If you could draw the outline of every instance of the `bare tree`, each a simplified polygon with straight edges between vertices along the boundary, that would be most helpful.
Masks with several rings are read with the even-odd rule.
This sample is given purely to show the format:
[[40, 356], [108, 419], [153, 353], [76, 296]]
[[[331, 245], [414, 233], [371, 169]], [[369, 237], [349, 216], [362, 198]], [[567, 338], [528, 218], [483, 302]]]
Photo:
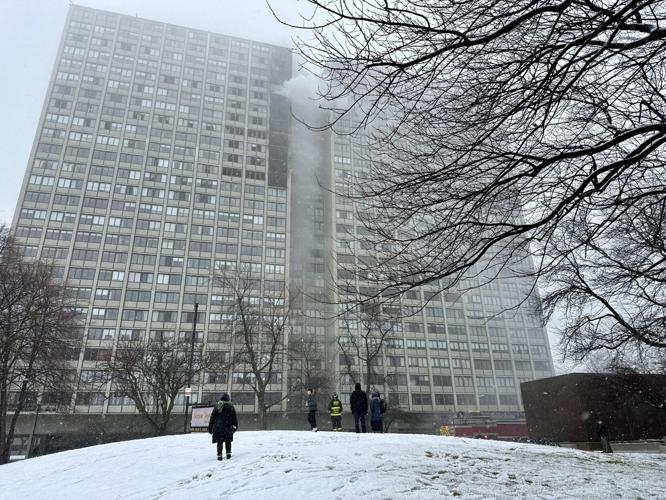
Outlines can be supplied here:
[[39, 393], [43, 392], [71, 398], [73, 390], [73, 371], [67, 361], [72, 331], [78, 326], [79, 316], [67, 298], [65, 286], [56, 276], [55, 268], [43, 262], [27, 262], [20, 253], [20, 248], [6, 229], [0, 227], [0, 463], [8, 462], [17, 422], [21, 412], [38, 402]]
[[[371, 387], [381, 384], [383, 387], [386, 383], [385, 372], [377, 373], [377, 367], [383, 367], [383, 358], [384, 350], [391, 341], [396, 338], [397, 328], [397, 316], [387, 313], [391, 309], [387, 304], [383, 304], [378, 301], [368, 302], [362, 301], [343, 313], [340, 320], [343, 324], [346, 335], [337, 337], [337, 343], [341, 353], [341, 358], [344, 362], [344, 368], [348, 377], [355, 383], [364, 378], [366, 393], [370, 393]], [[361, 378], [359, 370], [364, 371]]]
[[[111, 378], [113, 395], [127, 397], [133, 401], [137, 410], [146, 420], [156, 435], [164, 435], [167, 431], [173, 409], [178, 395], [183, 388], [187, 386], [190, 374], [199, 374], [210, 365], [208, 357], [203, 354], [201, 343], [197, 343], [192, 356], [190, 342], [184, 338], [170, 338], [160, 336], [156, 338], [150, 338], [145, 342], [124, 341], [118, 345], [114, 354], [106, 364], [105, 369]], [[190, 354], [192, 358], [192, 364], [190, 369]]]
[[590, 353], [601, 350], [617, 351], [615, 358], [627, 359], [626, 352], [637, 353], [632, 359], [646, 361], [640, 353], [647, 349], [651, 351], [663, 351], [666, 346], [666, 197], [659, 200], [618, 205], [616, 218], [610, 229], [599, 227], [594, 215], [580, 211], [575, 220], [556, 234], [552, 241], [556, 254], [565, 247], [572, 248], [544, 273], [545, 291], [544, 304], [550, 315], [558, 309], [566, 312], [562, 328], [564, 353], [573, 359], [581, 359]]
[[331, 393], [333, 385], [331, 375], [326, 366], [327, 361], [323, 345], [311, 338], [292, 336], [289, 340], [289, 349], [288, 353], [289, 365], [289, 371], [288, 394], [291, 408], [302, 409], [302, 401], [292, 397], [296, 394], [303, 394], [310, 388], [314, 390], [316, 398]]
[[636, 402], [646, 405], [659, 410], [666, 410], [666, 388], [663, 382], [663, 378], [666, 374], [666, 350], [647, 346], [643, 344], [626, 344], [617, 349], [613, 350], [596, 351], [586, 359], [585, 365], [600, 373], [609, 373], [607, 382], [615, 388], [617, 394], [629, 396]]
[[220, 271], [214, 279], [223, 294], [231, 298], [223, 312], [232, 329], [231, 350], [228, 366], [245, 374], [244, 380], [256, 395], [260, 429], [267, 429], [266, 415], [268, 408], [282, 401], [286, 397], [281, 387], [281, 397], [277, 400], [267, 398], [270, 386], [279, 383], [277, 379], [283, 373], [288, 353], [288, 333], [292, 299], [287, 294], [286, 288], [262, 293], [262, 280], [248, 268], [235, 271]]
[[[663, 152], [666, 141], [666, 105], [664, 64], [666, 1], [512, 0], [390, 0], [307, 0], [316, 13], [304, 15], [299, 26], [309, 31], [315, 41], [301, 41], [299, 47], [306, 67], [322, 77], [322, 106], [332, 112], [328, 127], [344, 135], [360, 131], [367, 138], [368, 170], [352, 182], [351, 197], [363, 203], [358, 216], [382, 250], [373, 266], [379, 288], [403, 291], [429, 282], [446, 289], [464, 277], [488, 271], [491, 277], [509, 269], [523, 275], [533, 270], [523, 264], [530, 253], [536, 255], [535, 277], [551, 277], [555, 272], [576, 273], [582, 256], [594, 255], [637, 276], [629, 296], [639, 292], [648, 264], [606, 247], [604, 241], [622, 232], [635, 212], [663, 203], [666, 181]], [[651, 303], [650, 318], [622, 311], [604, 299], [609, 292], [621, 302], [627, 290], [608, 287], [600, 295], [585, 273], [572, 302], [587, 302], [565, 337], [611, 334], [599, 343], [617, 345], [619, 337], [665, 347], [663, 293], [652, 278], [665, 279], [661, 256], [652, 263], [651, 284], [640, 291], [643, 304]], [[585, 309], [593, 301], [592, 316], [603, 321], [588, 321]], [[655, 213], [655, 221], [663, 226], [663, 218]], [[580, 231], [591, 237], [575, 238]]]

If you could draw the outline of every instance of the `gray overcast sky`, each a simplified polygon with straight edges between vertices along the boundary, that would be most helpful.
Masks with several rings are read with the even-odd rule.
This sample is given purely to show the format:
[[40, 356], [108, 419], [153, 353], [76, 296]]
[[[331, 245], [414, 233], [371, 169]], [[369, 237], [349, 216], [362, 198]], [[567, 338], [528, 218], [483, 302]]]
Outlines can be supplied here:
[[[69, 5], [69, 0], [0, 0], [0, 108], [2, 112], [0, 123], [0, 224], [11, 222], [43, 102]], [[73, 3], [174, 24], [226, 34], [289, 47], [293, 33], [274, 19], [264, 0], [86, 0]], [[280, 14], [295, 20], [304, 3], [298, 0], [271, 0], [271, 4]]]

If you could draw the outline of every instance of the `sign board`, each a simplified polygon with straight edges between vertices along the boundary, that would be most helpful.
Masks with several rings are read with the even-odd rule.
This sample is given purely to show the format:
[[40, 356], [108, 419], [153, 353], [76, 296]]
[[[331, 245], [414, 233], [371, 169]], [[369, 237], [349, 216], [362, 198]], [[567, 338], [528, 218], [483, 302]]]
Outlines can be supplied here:
[[212, 411], [214, 406], [200, 406], [192, 408], [190, 426], [191, 430], [195, 432], [206, 432]]
[[192, 393], [192, 388], [190, 387], [186, 387], [185, 390], [185, 396], [190, 397], [191, 397]]

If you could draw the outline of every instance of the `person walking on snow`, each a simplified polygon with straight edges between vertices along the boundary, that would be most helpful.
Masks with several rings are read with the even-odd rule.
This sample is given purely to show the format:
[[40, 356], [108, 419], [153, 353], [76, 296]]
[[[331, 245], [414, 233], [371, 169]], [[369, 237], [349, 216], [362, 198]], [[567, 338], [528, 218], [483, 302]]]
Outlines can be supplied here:
[[338, 397], [337, 393], [334, 393], [329, 403], [328, 409], [331, 417], [332, 431], [342, 431], [341, 418], [342, 411], [343, 407], [341, 402]]
[[385, 401], [381, 399], [378, 391], [373, 391], [370, 403], [370, 409], [371, 427], [373, 432], [378, 433], [383, 433], [383, 416], [386, 411], [386, 405]]
[[315, 398], [313, 389], [308, 389], [307, 393], [308, 397], [305, 404], [308, 412], [307, 415], [307, 419], [310, 425], [313, 432], [317, 432], [316, 415], [317, 407], [317, 403]]
[[236, 411], [230, 401], [230, 397], [227, 393], [223, 393], [219, 401], [212, 411], [208, 426], [208, 433], [212, 435], [212, 442], [217, 444], [217, 460], [223, 460], [223, 444], [226, 449], [226, 458], [231, 459], [231, 444], [233, 440], [233, 434], [238, 428], [238, 423]]
[[[352, 393], [350, 399], [350, 408], [354, 416], [355, 430], [356, 434], [360, 432], [366, 433], [366, 415], [368, 411], [368, 399], [366, 393], [361, 388], [361, 384], [356, 382], [355, 389]], [[361, 432], [359, 429], [359, 422], [360, 424]]]
[[600, 440], [602, 448], [602, 453], [613, 453], [612, 449], [610, 445], [609, 433], [607, 429], [600, 419], [597, 423], [597, 434]]

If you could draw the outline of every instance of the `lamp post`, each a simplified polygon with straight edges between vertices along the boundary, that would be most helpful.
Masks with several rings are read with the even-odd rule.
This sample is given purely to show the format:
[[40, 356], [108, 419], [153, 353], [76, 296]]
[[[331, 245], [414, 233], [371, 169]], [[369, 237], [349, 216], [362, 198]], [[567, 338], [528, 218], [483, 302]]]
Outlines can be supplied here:
[[194, 353], [196, 334], [196, 330], [198, 311], [198, 302], [195, 302], [194, 307], [194, 312], [193, 327], [191, 339], [191, 345], [189, 362], [188, 369], [188, 381], [186, 389], [186, 401], [185, 410], [184, 429], [184, 433], [187, 433], [188, 427], [188, 416], [189, 404], [192, 390], [191, 386], [192, 382], [192, 369]]
[[30, 458], [33, 450], [34, 437], [37, 425], [38, 418], [41, 407], [42, 406], [37, 402], [35, 416], [32, 429], [28, 443], [28, 448], [26, 454], [26, 458]]

